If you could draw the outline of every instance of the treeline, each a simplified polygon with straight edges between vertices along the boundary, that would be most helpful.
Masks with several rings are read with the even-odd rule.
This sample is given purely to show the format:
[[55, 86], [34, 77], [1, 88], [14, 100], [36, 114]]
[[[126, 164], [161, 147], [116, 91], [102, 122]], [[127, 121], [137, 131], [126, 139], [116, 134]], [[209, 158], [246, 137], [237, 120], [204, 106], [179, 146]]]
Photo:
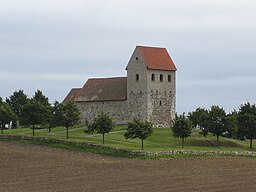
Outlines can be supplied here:
[[48, 128], [50, 133], [52, 127], [62, 126], [67, 129], [67, 139], [68, 137], [68, 128], [78, 123], [79, 123], [79, 111], [76, 106], [73, 102], [65, 103], [59, 103], [57, 100], [52, 106], [49, 102], [48, 97], [43, 94], [41, 90], [37, 90], [34, 95], [30, 98], [25, 94], [23, 90], [18, 90], [20, 91], [16, 91], [8, 98], [4, 101], [0, 96], [0, 126], [2, 135], [6, 126], [11, 126], [14, 128], [21, 126], [27, 127], [32, 126], [33, 132], [33, 137], [35, 133], [35, 126], [40, 125]]
[[255, 104], [251, 104], [248, 102], [241, 105], [238, 111], [235, 110], [230, 113], [226, 113], [224, 109], [216, 105], [212, 105], [210, 109], [198, 108], [194, 111], [190, 112], [186, 115], [184, 114], [180, 115], [176, 115], [175, 119], [172, 123], [173, 136], [177, 137], [182, 139], [182, 147], [184, 144], [184, 140], [191, 135], [192, 129], [200, 129], [201, 131], [200, 133], [205, 136], [209, 133], [212, 133], [216, 138], [216, 145], [219, 146], [219, 136], [236, 139], [250, 139], [250, 148], [252, 148], [252, 140], [256, 138], [256, 108]]
[[[49, 102], [49, 99], [38, 89], [30, 99], [23, 90], [15, 91], [9, 98], [6, 98], [5, 102], [0, 96], [0, 126], [2, 135], [6, 126], [12, 126], [13, 128], [21, 126], [26, 127], [31, 127], [33, 131], [33, 137], [35, 134], [35, 126], [40, 126], [48, 129], [50, 133], [51, 128], [61, 126], [66, 128], [66, 138], [69, 138], [68, 132], [69, 128], [79, 123], [79, 111], [74, 102], [63, 103], [55, 102], [52, 106]], [[250, 139], [250, 148], [252, 148], [252, 143], [253, 139], [256, 139], [256, 106], [248, 102], [241, 105], [238, 111], [235, 110], [229, 113], [228, 113], [222, 108], [216, 105], [212, 105], [210, 109], [198, 108], [194, 111], [187, 113], [189, 114], [176, 115], [176, 117], [170, 124], [173, 133], [173, 137], [182, 138], [182, 146], [184, 146], [184, 140], [188, 137], [190, 137], [193, 129], [199, 129], [201, 134], [205, 136], [210, 133], [216, 136], [216, 145], [219, 146], [219, 136], [236, 139]], [[127, 133], [124, 135], [126, 139], [131, 138], [131, 139], [138, 138], [142, 140], [142, 150], [143, 148], [143, 141], [153, 133], [151, 122], [145, 122], [135, 119], [133, 122], [129, 122], [127, 128]], [[89, 125], [85, 132], [88, 133], [98, 133], [102, 134], [104, 144], [104, 135], [113, 129], [113, 124], [112, 119], [106, 114], [100, 114]]]

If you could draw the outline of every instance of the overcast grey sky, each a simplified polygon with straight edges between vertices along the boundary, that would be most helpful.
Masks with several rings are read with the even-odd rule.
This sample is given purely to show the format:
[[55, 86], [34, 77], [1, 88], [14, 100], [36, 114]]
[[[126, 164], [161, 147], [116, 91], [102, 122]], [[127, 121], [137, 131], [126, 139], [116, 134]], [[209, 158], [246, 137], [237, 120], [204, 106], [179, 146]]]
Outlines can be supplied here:
[[51, 102], [63, 99], [72, 87], [81, 87], [89, 77], [126, 76], [125, 68], [136, 45], [145, 45], [166, 47], [178, 68], [177, 75], [177, 111], [180, 113], [194, 110], [198, 107], [209, 107], [216, 103], [229, 111], [248, 101], [255, 104], [256, 91], [255, 87], [256, 83], [256, 1], [249, 0], [131, 0], [12, 0], [0, 1], [0, 94], [2, 98], [8, 97], [16, 90], [22, 89], [31, 97], [38, 88], [50, 98]]

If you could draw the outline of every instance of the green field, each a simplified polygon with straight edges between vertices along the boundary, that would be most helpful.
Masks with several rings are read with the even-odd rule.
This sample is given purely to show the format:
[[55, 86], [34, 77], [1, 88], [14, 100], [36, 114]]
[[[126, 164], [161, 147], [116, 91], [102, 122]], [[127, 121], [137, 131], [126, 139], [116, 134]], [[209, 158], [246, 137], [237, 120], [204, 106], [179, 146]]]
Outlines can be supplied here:
[[[184, 149], [189, 150], [219, 151], [249, 151], [249, 141], [242, 141], [233, 139], [229, 139], [220, 137], [220, 147], [218, 148], [214, 145], [216, 137], [209, 135], [206, 137], [201, 136], [198, 131], [194, 130], [192, 136], [185, 140], [185, 145]], [[182, 149], [181, 146], [181, 140], [177, 138], [175, 140], [172, 136], [171, 129], [169, 128], [154, 128], [154, 132], [153, 135], [144, 141], [144, 151], [161, 151], [178, 150]], [[138, 139], [130, 139], [126, 140], [123, 135], [124, 135], [126, 127], [124, 126], [116, 126], [112, 132], [105, 135], [105, 145], [117, 148], [133, 150], [141, 150], [141, 141]], [[78, 127], [70, 128], [69, 131], [69, 140], [74, 141], [90, 143], [98, 144], [102, 144], [102, 135], [98, 134], [91, 135], [89, 134], [85, 134], [84, 131], [85, 127], [79, 126]], [[35, 129], [35, 136], [40, 137], [54, 138], [61, 139], [66, 139], [66, 129], [61, 127], [57, 127], [52, 129], [50, 134], [47, 129]], [[4, 134], [13, 135], [32, 136], [32, 129], [28, 128], [21, 128], [15, 129], [4, 130]], [[256, 151], [254, 148], [252, 151]], [[254, 141], [254, 146], [256, 143]]]

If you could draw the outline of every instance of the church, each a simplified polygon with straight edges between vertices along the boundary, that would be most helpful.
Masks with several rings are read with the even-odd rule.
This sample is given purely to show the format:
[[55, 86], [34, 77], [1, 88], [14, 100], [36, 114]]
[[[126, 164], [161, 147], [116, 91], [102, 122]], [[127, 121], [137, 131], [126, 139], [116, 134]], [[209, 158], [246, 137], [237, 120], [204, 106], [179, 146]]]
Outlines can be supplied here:
[[166, 48], [142, 46], [136, 46], [126, 67], [127, 77], [99, 78], [88, 79], [82, 88], [73, 88], [66, 97], [63, 102], [67, 102], [71, 100], [75, 101], [76, 104], [81, 113], [81, 122], [85, 123], [90, 122], [99, 114], [103, 112], [111, 116], [116, 124], [126, 124], [135, 118], [137, 119], [150, 121], [155, 127], [169, 127], [172, 119], [175, 118], [176, 108], [176, 67]]

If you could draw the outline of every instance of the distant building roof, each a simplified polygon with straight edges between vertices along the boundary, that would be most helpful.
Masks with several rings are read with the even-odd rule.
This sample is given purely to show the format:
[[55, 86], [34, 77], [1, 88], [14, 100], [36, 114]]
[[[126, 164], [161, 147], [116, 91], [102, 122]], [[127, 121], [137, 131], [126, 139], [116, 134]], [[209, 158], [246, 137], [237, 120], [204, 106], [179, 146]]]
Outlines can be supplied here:
[[176, 71], [177, 69], [168, 52], [166, 49], [167, 48], [150, 47], [144, 46], [138, 46], [135, 48], [138, 48], [149, 70], [150, 69], [161, 70], [165, 70]]
[[77, 96], [76, 97], [75, 101], [107, 101], [122, 100], [126, 100], [127, 98], [127, 78], [125, 77], [116, 77], [112, 78], [104, 78], [88, 79], [88, 80], [84, 85]]
[[74, 101], [78, 95], [81, 89], [82, 88], [72, 88], [68, 94], [63, 101], [65, 103], [70, 101]]

